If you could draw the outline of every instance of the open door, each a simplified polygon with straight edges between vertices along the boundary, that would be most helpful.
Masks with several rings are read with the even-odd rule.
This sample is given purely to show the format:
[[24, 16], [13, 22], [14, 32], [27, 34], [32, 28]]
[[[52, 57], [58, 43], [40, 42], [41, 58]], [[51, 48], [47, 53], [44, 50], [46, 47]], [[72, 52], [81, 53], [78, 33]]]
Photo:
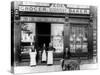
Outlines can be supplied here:
[[46, 47], [48, 47], [50, 42], [51, 28], [50, 23], [47, 23], [40, 22], [36, 23], [36, 38], [37, 46], [38, 48], [42, 48], [44, 43], [45, 43]]

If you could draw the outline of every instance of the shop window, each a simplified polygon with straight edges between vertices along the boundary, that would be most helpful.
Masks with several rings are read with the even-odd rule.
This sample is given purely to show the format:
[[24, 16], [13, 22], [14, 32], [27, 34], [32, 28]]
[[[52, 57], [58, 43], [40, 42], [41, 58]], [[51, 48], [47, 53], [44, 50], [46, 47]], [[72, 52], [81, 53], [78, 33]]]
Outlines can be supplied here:
[[54, 52], [63, 52], [64, 47], [63, 49], [64, 46], [63, 41], [63, 36], [64, 28], [64, 24], [51, 24], [51, 36], [52, 36], [51, 40], [53, 43], [53, 47], [57, 50]]
[[34, 42], [35, 30], [35, 23], [25, 23], [21, 25], [21, 42]]
[[70, 52], [74, 53], [87, 52], [88, 52], [88, 44], [87, 39], [88, 41], [87, 34], [87, 27], [83, 25], [84, 26], [80, 25], [82, 26], [78, 25], [73, 25], [71, 26], [70, 37]]
[[30, 48], [30, 44], [34, 42], [35, 41], [34, 36], [35, 38], [35, 23], [22, 23], [21, 28], [21, 53], [28, 53]]

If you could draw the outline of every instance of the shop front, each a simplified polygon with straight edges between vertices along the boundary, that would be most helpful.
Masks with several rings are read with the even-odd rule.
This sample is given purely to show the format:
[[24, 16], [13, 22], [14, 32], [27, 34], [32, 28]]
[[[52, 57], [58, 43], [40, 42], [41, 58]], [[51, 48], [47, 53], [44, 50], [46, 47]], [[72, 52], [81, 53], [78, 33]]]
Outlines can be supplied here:
[[[60, 18], [44, 17], [21, 17], [21, 21], [20, 19], [21, 25], [21, 29], [22, 27], [21, 32], [21, 40], [20, 44], [21, 42], [21, 46], [22, 50], [21, 53], [26, 54], [28, 54], [29, 50], [30, 49], [26, 49], [32, 47], [30, 46], [31, 42], [34, 43], [35, 46], [38, 53], [38, 56], [36, 57], [40, 57], [36, 59], [40, 60], [41, 58], [41, 53], [43, 45], [44, 44], [45, 44], [47, 49], [49, 47], [49, 43], [52, 42], [53, 44], [54, 49], [55, 47], [54, 56], [56, 59], [57, 57], [57, 53], [60, 54], [62, 54], [57, 58], [61, 57], [59, 58], [62, 58], [64, 46], [63, 41], [63, 39], [64, 35], [63, 37], [64, 29], [64, 18]], [[29, 60], [29, 57], [25, 56], [22, 57], [25, 58], [27, 57]], [[59, 21], [60, 19], [61, 21], [61, 22]], [[35, 19], [36, 21], [33, 20]]]
[[90, 7], [86, 6], [79, 6], [77, 7], [69, 5], [63, 4], [38, 4], [32, 3], [34, 4], [29, 4], [25, 2], [20, 2], [16, 4], [15, 3], [14, 9], [13, 9], [15, 13], [14, 16], [14, 23], [13, 21], [14, 29], [14, 46], [16, 58], [16, 62], [18, 58], [18, 61], [29, 61], [30, 59], [29, 54], [29, 50], [31, 47], [31, 43], [33, 43], [36, 49], [37, 53], [37, 62], [40, 62], [42, 56], [41, 55], [41, 50], [43, 46], [44, 43], [47, 49], [49, 47], [49, 43], [52, 42], [53, 46], [55, 49], [54, 53], [53, 51], [53, 55], [54, 61], [59, 60], [65, 58], [65, 60], [68, 56], [67, 53], [69, 50], [70, 54], [70, 60], [71, 58], [86, 59], [92, 59], [93, 57], [93, 32], [93, 28], [91, 18], [91, 12]]

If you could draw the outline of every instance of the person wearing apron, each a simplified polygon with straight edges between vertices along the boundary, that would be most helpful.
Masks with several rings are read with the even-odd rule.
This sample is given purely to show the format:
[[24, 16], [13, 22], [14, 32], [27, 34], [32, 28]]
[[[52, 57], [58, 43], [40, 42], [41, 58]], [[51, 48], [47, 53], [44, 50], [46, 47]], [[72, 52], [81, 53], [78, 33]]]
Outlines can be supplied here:
[[35, 47], [34, 49], [34, 44], [31, 49], [30, 47], [30, 53], [29, 51], [30, 57], [30, 66], [33, 67], [31, 66], [36, 66], [36, 55], [37, 53]]
[[42, 61], [44, 64], [47, 60], [46, 51], [45, 43], [43, 46], [42, 57]]
[[52, 65], [53, 63], [53, 52], [55, 49], [54, 47], [53, 49], [52, 43], [49, 43], [49, 46], [47, 54], [48, 55], [47, 58], [47, 65]]

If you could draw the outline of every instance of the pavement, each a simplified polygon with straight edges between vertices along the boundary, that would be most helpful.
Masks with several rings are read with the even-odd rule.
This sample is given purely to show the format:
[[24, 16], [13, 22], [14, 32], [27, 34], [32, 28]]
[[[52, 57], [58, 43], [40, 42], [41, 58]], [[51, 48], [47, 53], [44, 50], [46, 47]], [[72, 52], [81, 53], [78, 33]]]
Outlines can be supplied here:
[[[38, 73], [49, 72], [53, 72], [62, 71], [62, 67], [61, 66], [60, 61], [56, 61], [55, 63], [54, 61], [54, 64], [50, 66], [49, 66], [45, 64], [39, 65], [39, 64], [36, 66], [31, 67], [29, 66], [29, 62], [20, 63], [20, 64], [15, 66], [14, 68], [14, 72], [15, 74], [19, 73], [17, 74], [24, 73]], [[92, 61], [87, 61], [86, 60], [82, 61], [82, 63], [80, 65], [80, 70], [92, 70], [97, 69], [98, 65], [97, 63], [89, 63]]]
[[61, 66], [59, 65], [48, 66], [44, 65], [46, 66], [37, 66], [33, 67], [27, 66], [20, 66], [14, 67], [14, 72], [15, 74], [20, 73], [36, 73], [40, 72], [38, 73], [47, 72], [53, 72], [62, 71]]
[[[37, 66], [32, 67], [28, 66], [15, 66], [14, 68], [14, 72], [15, 74], [19, 73], [17, 74], [24, 73], [38, 73], [49, 72], [53, 72], [62, 71], [62, 69], [61, 65], [54, 65], [50, 66], [44, 65], [39, 65]], [[97, 69], [98, 65], [96, 64], [83, 64], [81, 65], [80, 66], [80, 70], [93, 70]]]

